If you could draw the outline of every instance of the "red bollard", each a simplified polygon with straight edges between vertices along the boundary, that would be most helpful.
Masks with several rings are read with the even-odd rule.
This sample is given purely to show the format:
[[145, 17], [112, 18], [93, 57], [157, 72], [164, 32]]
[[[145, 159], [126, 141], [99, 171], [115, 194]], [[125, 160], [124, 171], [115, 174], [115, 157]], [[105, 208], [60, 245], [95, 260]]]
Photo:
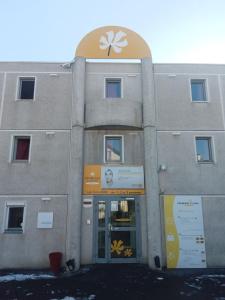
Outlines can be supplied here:
[[60, 252], [53, 252], [49, 254], [50, 267], [52, 271], [52, 272], [56, 274], [60, 272], [61, 264], [62, 257], [62, 253]]

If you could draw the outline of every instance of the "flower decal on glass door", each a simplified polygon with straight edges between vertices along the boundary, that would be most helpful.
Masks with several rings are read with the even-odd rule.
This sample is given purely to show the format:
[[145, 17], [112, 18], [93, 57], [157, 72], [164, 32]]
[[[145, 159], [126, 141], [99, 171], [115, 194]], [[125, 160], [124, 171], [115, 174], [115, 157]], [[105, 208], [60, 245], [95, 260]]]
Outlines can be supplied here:
[[124, 250], [124, 256], [127, 257], [131, 257], [133, 254], [132, 249], [130, 248], [128, 248]]
[[111, 253], [117, 252], [115, 253], [118, 255], [120, 255], [123, 250], [124, 250], [123, 241], [121, 240], [114, 240], [111, 245]]
[[115, 53], [120, 53], [122, 52], [122, 48], [127, 46], [128, 45], [128, 41], [125, 38], [127, 34], [126, 33], [122, 31], [118, 31], [117, 33], [114, 33], [114, 31], [108, 31], [110, 32], [106, 32], [106, 36], [102, 35], [100, 38], [99, 42], [99, 46], [101, 50], [105, 50], [108, 49], [108, 57], [112, 48]]

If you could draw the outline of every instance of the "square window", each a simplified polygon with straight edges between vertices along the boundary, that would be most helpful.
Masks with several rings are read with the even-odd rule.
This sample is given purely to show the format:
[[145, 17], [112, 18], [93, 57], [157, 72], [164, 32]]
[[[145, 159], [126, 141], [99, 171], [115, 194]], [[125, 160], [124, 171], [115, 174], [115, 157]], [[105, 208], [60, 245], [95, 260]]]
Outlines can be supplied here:
[[14, 232], [22, 232], [23, 230], [24, 211], [24, 206], [10, 205], [11, 206], [7, 206], [7, 217], [5, 231]]
[[212, 148], [211, 137], [196, 137], [196, 145], [197, 161], [200, 162], [211, 162], [213, 161], [212, 154]]
[[206, 93], [205, 88], [206, 88], [205, 84], [205, 80], [191, 80], [191, 87], [192, 97], [192, 101], [206, 101]]
[[20, 78], [19, 85], [19, 90], [18, 99], [27, 99], [32, 100], [34, 98], [34, 94], [35, 78]]
[[27, 161], [29, 160], [30, 144], [30, 136], [16, 136], [14, 137], [13, 150], [13, 158], [12, 156], [13, 161], [21, 160], [22, 161]]
[[121, 79], [116, 79], [117, 78], [113, 79], [106, 79], [106, 81], [105, 92], [106, 98], [121, 98]]
[[105, 162], [122, 162], [123, 160], [123, 149], [122, 136], [105, 136]]

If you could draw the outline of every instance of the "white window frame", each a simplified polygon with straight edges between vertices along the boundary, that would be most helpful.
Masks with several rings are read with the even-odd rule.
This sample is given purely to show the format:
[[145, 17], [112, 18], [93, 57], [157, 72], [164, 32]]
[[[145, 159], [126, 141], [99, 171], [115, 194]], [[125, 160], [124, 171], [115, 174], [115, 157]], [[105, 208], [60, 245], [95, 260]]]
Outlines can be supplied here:
[[[6, 233], [13, 234], [23, 234], [25, 230], [26, 211], [26, 203], [24, 202], [9, 201], [5, 203], [4, 216], [2, 232], [8, 234]], [[12, 207], [23, 207], [23, 216], [22, 229], [20, 230], [12, 230], [8, 229], [9, 213], [9, 209]]]
[[[25, 76], [18, 76], [17, 79], [16, 93], [15, 97], [15, 101], [26, 101], [31, 102], [35, 101], [36, 97], [36, 93], [37, 77], [35, 76], [29, 76], [23, 75]], [[34, 79], [34, 89], [33, 98], [29, 99], [22, 99], [19, 97], [21, 92], [21, 80], [25, 79], [23, 80], [30, 79]]]
[[[107, 164], [120, 164], [124, 163], [124, 136], [122, 135], [107, 134], [109, 135], [104, 135], [104, 140], [103, 151], [104, 149], [103, 156], [103, 162]], [[122, 150], [121, 157], [122, 155], [121, 160], [122, 161], [107, 161], [106, 158], [106, 154], [105, 156], [106, 150], [106, 141], [107, 137], [116, 137], [114, 138], [118, 137], [121, 138], [122, 149], [121, 152]]]
[[[123, 99], [123, 77], [113, 76], [106, 76], [108, 77], [104, 77], [104, 88], [103, 95], [104, 99], [111, 99], [116, 100]], [[118, 79], [116, 80], [120, 80], [121, 84], [121, 97], [106, 97], [106, 86], [107, 80], [111, 80], [110, 79], [114, 80]]]
[[[209, 98], [208, 85], [208, 79], [206, 78], [199, 78], [193, 77], [195, 78], [191, 77], [193, 78], [189, 78], [189, 91], [191, 103], [208, 103], [210, 102]], [[204, 82], [205, 96], [206, 99], [204, 100], [197, 100], [199, 101], [193, 100], [192, 95], [192, 81], [202, 81]]]
[[[214, 151], [215, 147], [213, 136], [207, 135], [195, 135], [194, 138], [194, 142], [195, 156], [195, 160], [197, 164], [215, 164], [216, 162], [215, 149]], [[210, 140], [211, 154], [211, 160], [205, 161], [198, 160], [197, 149], [197, 142], [196, 144], [197, 138], [200, 138], [205, 139], [203, 138]]]
[[[25, 134], [19, 133], [21, 134], [15, 134], [11, 135], [10, 151], [9, 156], [9, 163], [30, 163], [31, 161], [31, 155], [32, 139], [32, 135], [30, 134], [23, 133]], [[28, 160], [14, 160], [15, 144], [15, 138], [17, 138], [18, 137], [28, 137], [30, 138], [29, 155]]]

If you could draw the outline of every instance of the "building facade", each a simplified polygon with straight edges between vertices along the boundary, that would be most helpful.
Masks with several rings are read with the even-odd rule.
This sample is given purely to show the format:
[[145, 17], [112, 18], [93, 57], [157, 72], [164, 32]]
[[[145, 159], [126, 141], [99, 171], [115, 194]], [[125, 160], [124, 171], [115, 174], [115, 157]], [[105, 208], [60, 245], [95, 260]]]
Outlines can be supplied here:
[[131, 30], [121, 27], [110, 26], [97, 29], [87, 35], [80, 43], [76, 51], [75, 59], [70, 63], [0, 62], [0, 225], [0, 268], [41, 268], [49, 266], [48, 253], [58, 251], [62, 252], [64, 261], [75, 259], [77, 269], [81, 264], [131, 262], [148, 263], [151, 268], [222, 267], [225, 260], [224, 219], [225, 203], [225, 65], [184, 64], [153, 64], [150, 51], [144, 40]]

